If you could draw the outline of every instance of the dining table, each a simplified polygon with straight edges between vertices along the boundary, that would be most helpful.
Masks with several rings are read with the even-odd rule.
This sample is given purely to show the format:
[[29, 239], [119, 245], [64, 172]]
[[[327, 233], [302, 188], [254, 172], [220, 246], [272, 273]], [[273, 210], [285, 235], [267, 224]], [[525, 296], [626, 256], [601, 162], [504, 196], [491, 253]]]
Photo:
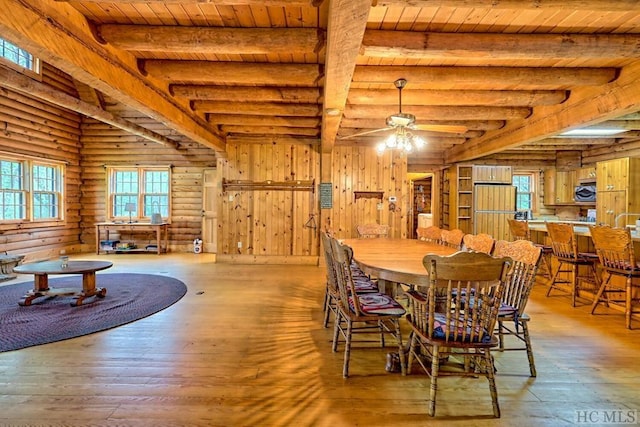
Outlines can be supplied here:
[[429, 286], [429, 278], [422, 261], [426, 254], [447, 255], [455, 253], [458, 249], [436, 243], [413, 239], [393, 238], [382, 238], [360, 238], [342, 239], [341, 243], [352, 247], [354, 260], [365, 273], [378, 279], [378, 284], [381, 291], [387, 292], [392, 291], [395, 283], [401, 283], [413, 287]]

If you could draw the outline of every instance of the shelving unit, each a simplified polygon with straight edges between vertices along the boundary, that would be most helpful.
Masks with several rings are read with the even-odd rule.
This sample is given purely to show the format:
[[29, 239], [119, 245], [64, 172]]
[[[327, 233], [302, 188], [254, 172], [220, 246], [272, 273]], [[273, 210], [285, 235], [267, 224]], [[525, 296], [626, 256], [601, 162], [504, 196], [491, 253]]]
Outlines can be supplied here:
[[466, 233], [472, 233], [473, 231], [472, 217], [473, 209], [473, 166], [469, 165], [457, 165], [457, 200], [456, 204], [457, 208], [457, 227]]

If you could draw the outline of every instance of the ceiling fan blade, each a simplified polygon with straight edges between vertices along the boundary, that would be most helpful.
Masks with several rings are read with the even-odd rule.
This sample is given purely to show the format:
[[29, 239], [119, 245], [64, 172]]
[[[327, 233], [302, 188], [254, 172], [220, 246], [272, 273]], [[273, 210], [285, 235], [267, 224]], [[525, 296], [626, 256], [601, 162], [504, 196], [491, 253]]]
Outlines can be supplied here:
[[448, 133], [464, 133], [468, 130], [465, 126], [459, 125], [451, 125], [425, 124], [419, 125], [421, 124], [415, 124], [411, 126], [412, 129], [419, 130], [439, 132]]
[[389, 130], [394, 129], [390, 127], [384, 127], [386, 128], [381, 128], [372, 130], [364, 131], [355, 133], [350, 135], [340, 137], [338, 138], [342, 140], [351, 138], [370, 134]]

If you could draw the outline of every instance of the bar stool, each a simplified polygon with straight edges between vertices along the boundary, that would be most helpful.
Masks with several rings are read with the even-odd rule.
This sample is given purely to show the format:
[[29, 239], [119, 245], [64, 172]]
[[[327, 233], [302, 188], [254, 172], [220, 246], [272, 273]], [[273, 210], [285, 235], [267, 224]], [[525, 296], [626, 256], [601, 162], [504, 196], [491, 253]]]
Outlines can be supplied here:
[[[511, 234], [514, 240], [526, 240], [531, 241], [530, 228], [529, 230], [528, 222], [514, 219], [507, 219]], [[550, 279], [552, 278], [552, 270], [550, 260], [553, 253], [552, 247], [549, 245], [534, 243], [535, 246], [540, 248], [542, 252], [542, 264], [544, 268], [538, 270], [538, 273], [543, 275]]]
[[[553, 255], [558, 262], [558, 266], [551, 279], [549, 288], [546, 294], [547, 298], [553, 289], [566, 290], [557, 285], [566, 284], [571, 285], [572, 306], [576, 307], [576, 297], [579, 297], [580, 281], [585, 281], [594, 282], [599, 289], [600, 285], [600, 281], [595, 266], [598, 261], [598, 254], [592, 253], [578, 252], [576, 239], [573, 225], [566, 223], [546, 223], [547, 230], [550, 238]], [[571, 273], [571, 281], [558, 279], [559, 273]], [[579, 267], [581, 266], [588, 268], [588, 275], [580, 275]]]

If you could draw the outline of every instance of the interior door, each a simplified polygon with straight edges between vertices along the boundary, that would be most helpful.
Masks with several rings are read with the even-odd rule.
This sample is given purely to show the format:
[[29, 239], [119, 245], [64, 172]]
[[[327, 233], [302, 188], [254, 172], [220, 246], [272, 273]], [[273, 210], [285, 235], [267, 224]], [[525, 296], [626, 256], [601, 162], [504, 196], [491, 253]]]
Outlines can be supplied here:
[[219, 179], [217, 169], [204, 169], [203, 174], [202, 221], [202, 228], [203, 252], [212, 253], [217, 253], [217, 209], [218, 205], [217, 200], [217, 196], [219, 185]]

